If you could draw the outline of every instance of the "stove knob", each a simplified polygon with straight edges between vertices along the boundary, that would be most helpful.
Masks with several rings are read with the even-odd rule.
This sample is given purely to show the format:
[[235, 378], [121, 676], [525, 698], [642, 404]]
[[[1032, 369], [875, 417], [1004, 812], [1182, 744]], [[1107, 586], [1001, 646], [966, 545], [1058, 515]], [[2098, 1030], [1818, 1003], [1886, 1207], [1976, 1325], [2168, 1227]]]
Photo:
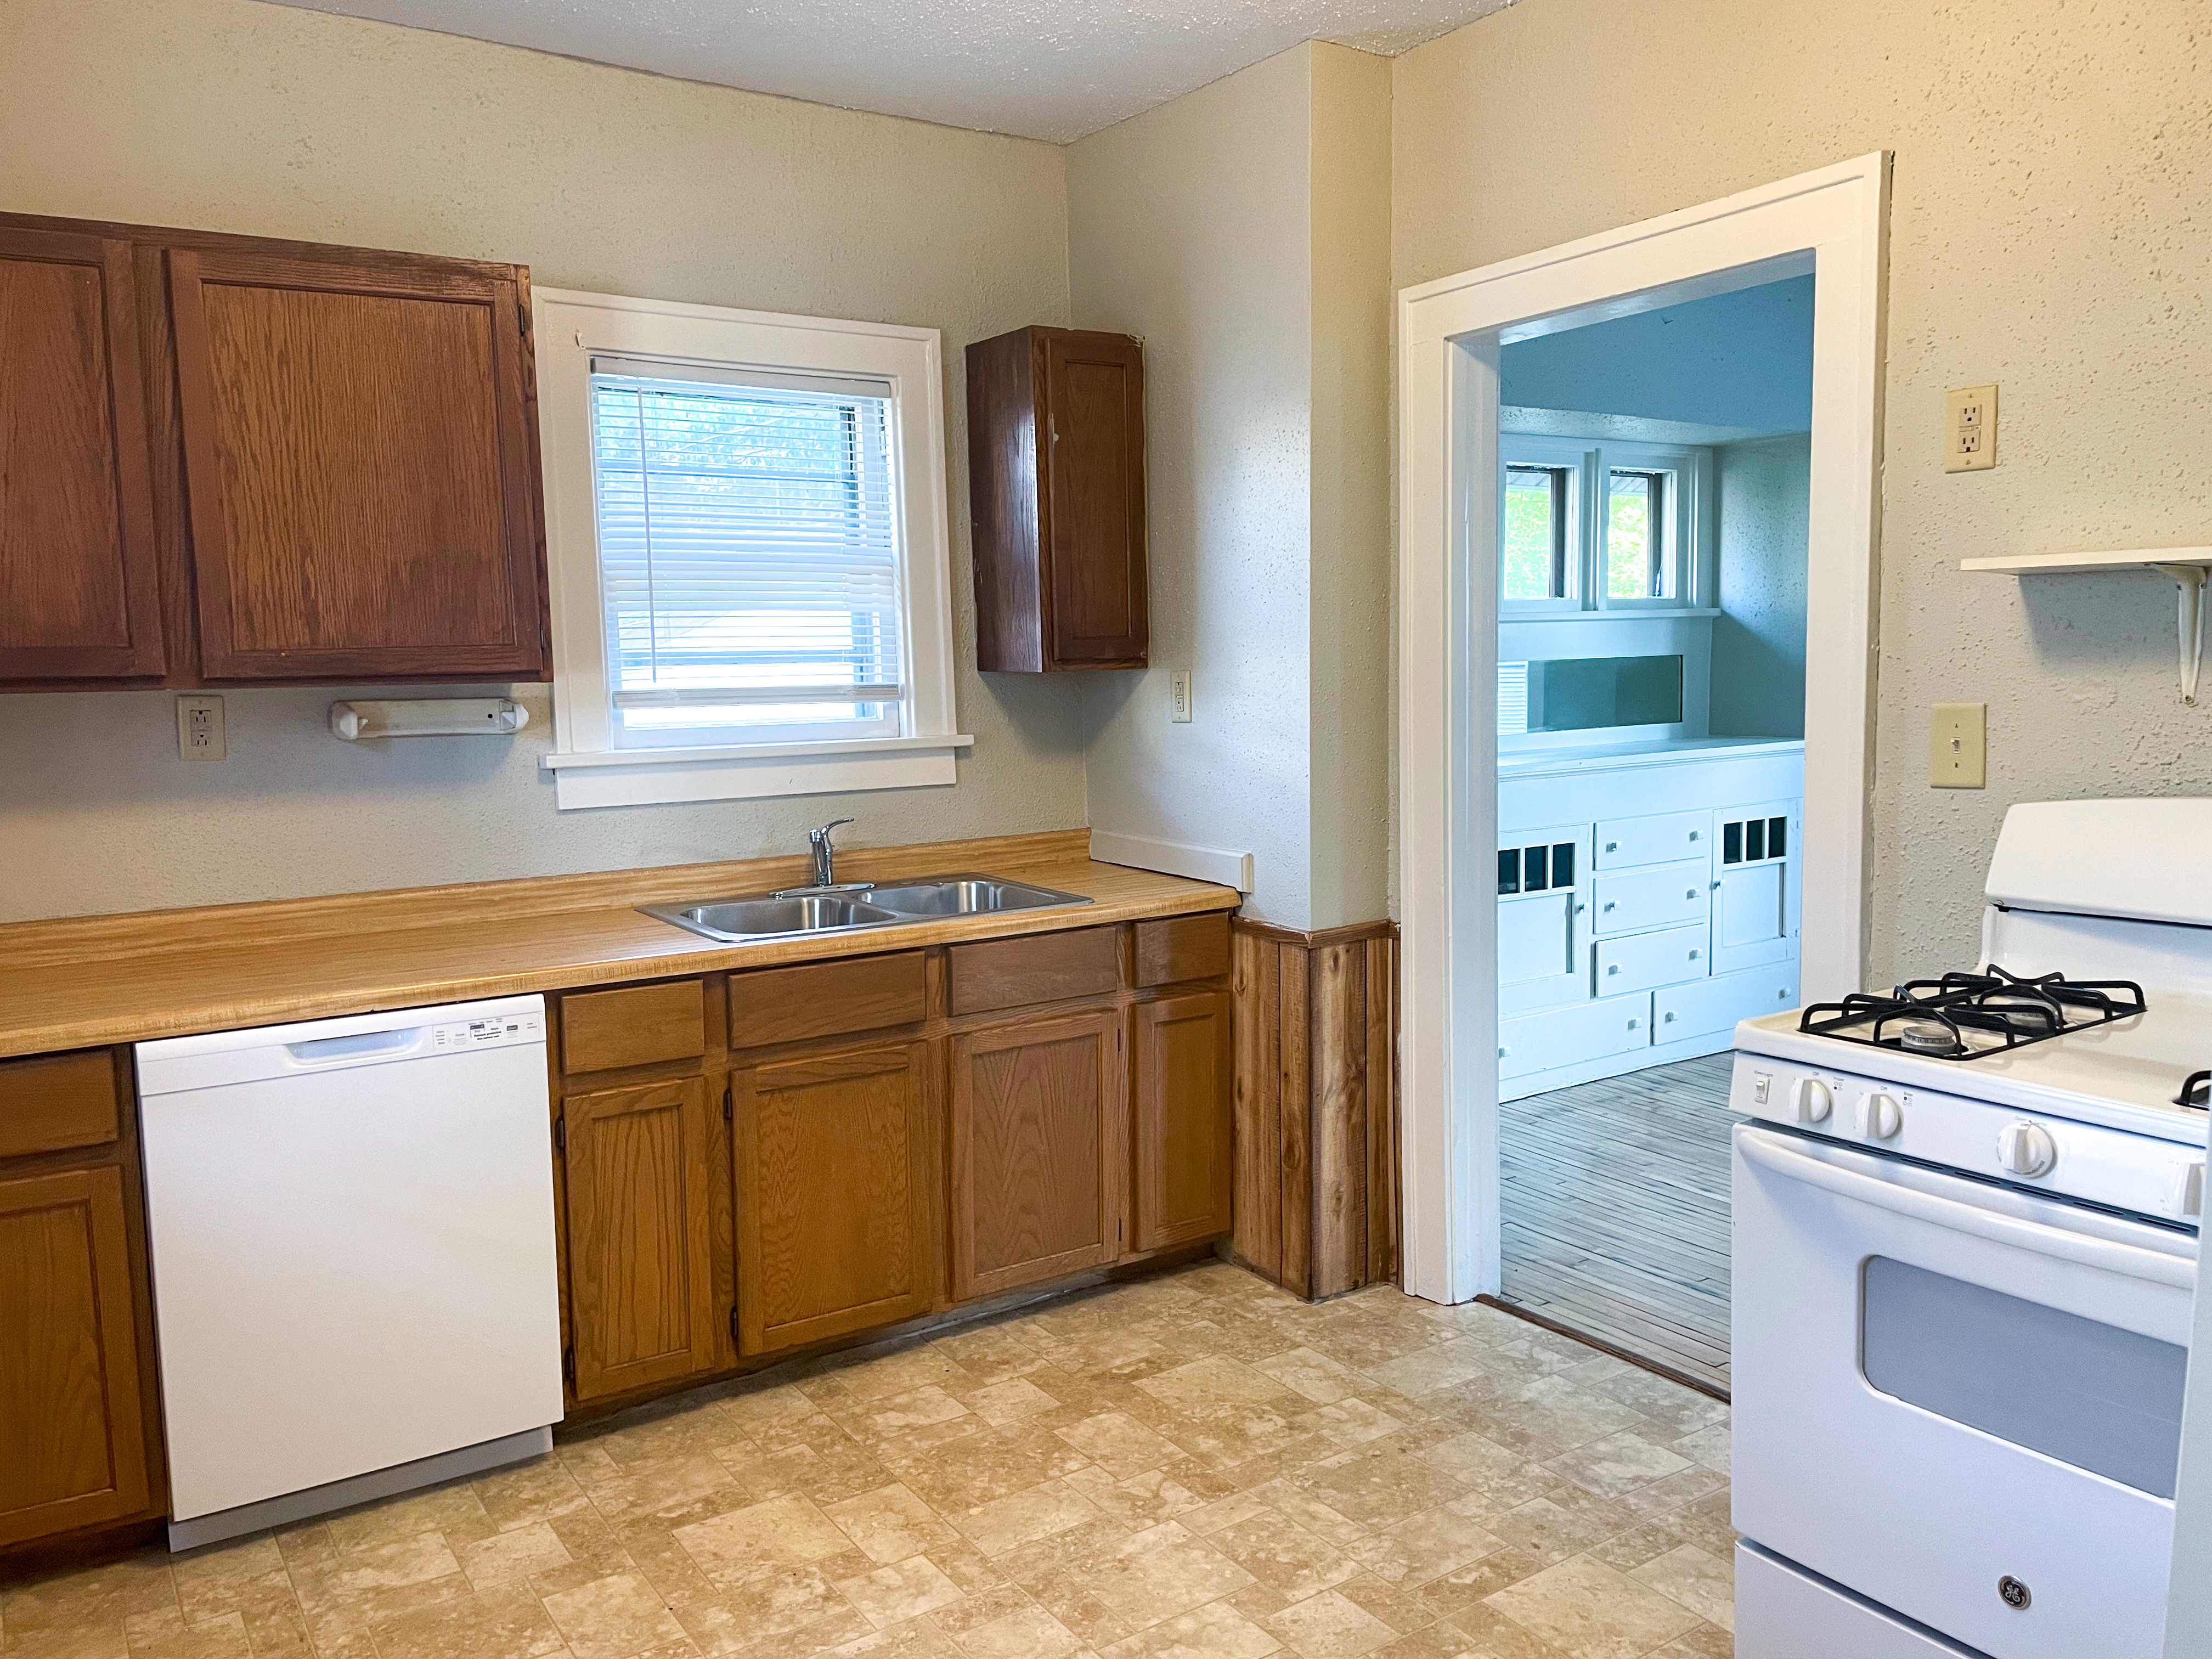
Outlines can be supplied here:
[[1793, 1107], [1796, 1121], [1807, 1124], [1822, 1122], [1829, 1117], [1832, 1105], [1832, 1097], [1827, 1086], [1817, 1078], [1800, 1078], [1793, 1087]]
[[2048, 1174], [2057, 1162], [2058, 1150], [2051, 1134], [2039, 1125], [2027, 1121], [2008, 1125], [1999, 1134], [1997, 1150], [2001, 1168], [2013, 1175], [2033, 1178]]
[[1887, 1140], [1897, 1136], [1902, 1127], [1901, 1108], [1894, 1097], [1885, 1092], [1869, 1093], [1859, 1104], [1858, 1129], [1863, 1137], [1877, 1140]]

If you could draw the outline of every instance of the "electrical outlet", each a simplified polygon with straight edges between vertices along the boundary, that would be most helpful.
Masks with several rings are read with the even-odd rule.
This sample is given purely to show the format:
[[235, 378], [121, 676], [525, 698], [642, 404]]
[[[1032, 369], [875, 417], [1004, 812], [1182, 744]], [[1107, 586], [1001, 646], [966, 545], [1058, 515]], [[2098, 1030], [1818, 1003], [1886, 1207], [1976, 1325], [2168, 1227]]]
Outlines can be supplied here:
[[1187, 670], [1171, 672], [1170, 684], [1170, 722], [1175, 723], [1189, 723], [1192, 719], [1192, 673]]
[[1953, 390], [1948, 394], [1945, 469], [1948, 473], [1994, 467], [1997, 410], [1997, 386], [1992, 385]]
[[179, 753], [183, 760], [195, 762], [221, 761], [227, 757], [227, 747], [223, 698], [218, 696], [179, 696], [176, 700]]
[[1929, 781], [1934, 787], [1982, 789], [1986, 784], [1986, 705], [1979, 702], [1937, 703], [1934, 708], [1930, 734]]

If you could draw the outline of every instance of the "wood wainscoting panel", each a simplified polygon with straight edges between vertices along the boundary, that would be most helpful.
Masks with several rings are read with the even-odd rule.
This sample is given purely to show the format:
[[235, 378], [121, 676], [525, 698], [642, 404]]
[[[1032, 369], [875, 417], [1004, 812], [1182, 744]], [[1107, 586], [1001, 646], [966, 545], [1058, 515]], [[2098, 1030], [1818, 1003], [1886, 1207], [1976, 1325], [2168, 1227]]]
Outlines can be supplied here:
[[1233, 1100], [1235, 1129], [1233, 1251], [1247, 1264], [1299, 1294], [1316, 1299], [1397, 1277], [1399, 1227], [1396, 1077], [1397, 938], [1389, 921], [1309, 935], [1239, 918], [1233, 932], [1232, 984], [1236, 1018]]

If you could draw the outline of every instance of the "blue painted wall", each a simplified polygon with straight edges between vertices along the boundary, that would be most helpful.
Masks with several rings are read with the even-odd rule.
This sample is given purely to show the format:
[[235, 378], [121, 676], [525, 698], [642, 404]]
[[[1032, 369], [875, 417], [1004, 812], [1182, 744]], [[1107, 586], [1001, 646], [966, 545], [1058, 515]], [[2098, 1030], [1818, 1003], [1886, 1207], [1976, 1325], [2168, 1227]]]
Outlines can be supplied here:
[[1631, 416], [1740, 428], [1765, 434], [1805, 431], [1810, 425], [1814, 276], [1807, 276], [1510, 344], [1503, 349], [1501, 402], [1510, 405]]

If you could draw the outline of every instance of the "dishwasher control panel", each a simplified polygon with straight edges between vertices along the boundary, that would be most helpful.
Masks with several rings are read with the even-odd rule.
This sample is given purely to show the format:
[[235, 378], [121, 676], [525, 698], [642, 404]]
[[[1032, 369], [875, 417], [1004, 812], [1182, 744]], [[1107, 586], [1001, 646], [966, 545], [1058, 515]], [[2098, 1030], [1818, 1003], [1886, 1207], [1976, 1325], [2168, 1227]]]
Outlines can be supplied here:
[[504, 1014], [437, 1024], [431, 1029], [431, 1052], [447, 1052], [544, 1041], [544, 1018], [541, 1012], [516, 1012]]

